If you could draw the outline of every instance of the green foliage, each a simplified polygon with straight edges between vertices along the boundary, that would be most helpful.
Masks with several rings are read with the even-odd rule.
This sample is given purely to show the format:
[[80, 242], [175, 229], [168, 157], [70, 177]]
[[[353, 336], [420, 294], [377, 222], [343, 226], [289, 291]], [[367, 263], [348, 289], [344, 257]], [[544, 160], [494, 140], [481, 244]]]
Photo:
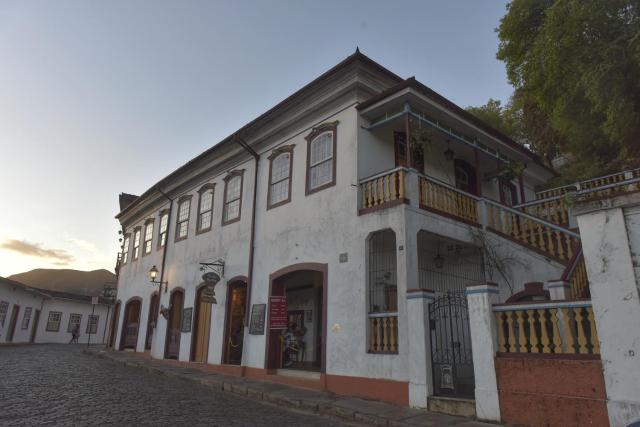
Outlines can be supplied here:
[[574, 159], [564, 173], [573, 179], [638, 165], [640, 159], [640, 0], [515, 0], [510, 3], [498, 29], [500, 44], [497, 57], [505, 62], [509, 79], [516, 89], [508, 107], [502, 108], [492, 100], [478, 111], [471, 111], [519, 141], [528, 144], [543, 157], [550, 159], [560, 152]]

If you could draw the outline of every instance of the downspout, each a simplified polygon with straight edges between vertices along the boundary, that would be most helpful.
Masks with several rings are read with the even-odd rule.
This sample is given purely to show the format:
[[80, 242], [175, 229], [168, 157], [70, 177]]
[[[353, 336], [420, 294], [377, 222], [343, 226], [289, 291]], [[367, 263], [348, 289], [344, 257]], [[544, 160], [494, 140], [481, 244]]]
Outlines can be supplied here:
[[255, 234], [256, 212], [257, 191], [258, 179], [259, 154], [248, 145], [243, 139], [238, 136], [236, 140], [241, 147], [245, 150], [253, 157], [255, 162], [253, 198], [250, 241], [248, 268], [248, 277], [245, 313], [244, 323], [245, 327], [249, 325], [250, 308], [253, 273], [255, 245]]
[[[173, 203], [173, 199], [169, 197], [162, 190], [158, 189], [156, 190], [165, 197], [169, 202], [169, 207], [167, 215], [167, 227], [165, 244], [163, 250], [163, 254], [161, 264], [159, 291], [158, 292], [158, 312], [156, 318], [155, 327], [156, 333], [156, 337], [155, 341], [157, 342], [158, 336], [158, 321], [160, 317], [161, 313], [161, 298], [164, 274], [165, 270], [166, 255], [169, 241], [171, 227], [170, 226], [171, 216]], [[162, 358], [164, 358], [166, 353], [166, 341], [165, 344], [165, 352], [164, 350]], [[165, 294], [168, 290], [168, 285], [165, 285]], [[169, 327], [167, 323], [167, 332]]]

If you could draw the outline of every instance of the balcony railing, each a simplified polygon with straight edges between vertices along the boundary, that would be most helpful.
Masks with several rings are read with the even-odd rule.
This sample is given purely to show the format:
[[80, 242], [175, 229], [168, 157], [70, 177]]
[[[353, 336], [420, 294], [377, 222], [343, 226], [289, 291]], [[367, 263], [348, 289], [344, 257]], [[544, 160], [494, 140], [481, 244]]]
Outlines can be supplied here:
[[362, 213], [377, 209], [386, 205], [387, 207], [398, 203], [404, 203], [406, 200], [406, 182], [405, 184], [406, 168], [399, 167], [364, 179], [360, 181], [359, 188], [362, 200], [360, 209]]
[[562, 280], [569, 284], [570, 299], [590, 298], [590, 293], [585, 261], [581, 246], [579, 246], [572, 260], [567, 265], [562, 277]]
[[560, 196], [570, 192], [592, 189], [605, 186], [612, 186], [614, 187], [621, 184], [625, 181], [631, 180], [635, 178], [640, 178], [640, 168], [632, 169], [633, 170], [624, 171], [579, 182], [572, 184], [536, 192], [536, 199], [545, 199]]
[[398, 313], [371, 313], [368, 315], [369, 329], [369, 347], [368, 351], [371, 353], [387, 353], [394, 354], [398, 352]]
[[461, 191], [453, 187], [443, 183], [439, 183], [434, 180], [422, 175], [418, 175], [420, 196], [419, 200], [421, 208], [429, 210], [435, 210], [439, 212], [469, 221], [473, 223], [478, 223], [478, 210], [477, 206], [478, 198], [470, 194]]
[[493, 309], [497, 324], [499, 352], [512, 353], [576, 354], [600, 354], [600, 349], [593, 312], [590, 301], [563, 301], [546, 303], [536, 302], [521, 304], [495, 304]]

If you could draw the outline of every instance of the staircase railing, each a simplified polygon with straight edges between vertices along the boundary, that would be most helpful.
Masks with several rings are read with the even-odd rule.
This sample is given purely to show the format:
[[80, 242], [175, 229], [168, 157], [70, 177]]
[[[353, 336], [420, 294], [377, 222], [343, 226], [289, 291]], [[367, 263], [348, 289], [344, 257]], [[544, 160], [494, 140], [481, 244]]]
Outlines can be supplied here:
[[544, 190], [540, 191], [536, 193], [536, 199], [545, 199], [564, 195], [569, 192], [592, 189], [594, 188], [612, 185], [615, 186], [631, 179], [636, 178], [640, 178], [640, 168], [624, 171], [623, 171], [612, 174], [594, 178], [567, 185]]
[[574, 256], [567, 265], [561, 279], [563, 281], [569, 283], [569, 293], [571, 299], [590, 299], [590, 292], [585, 261], [583, 254], [581, 245], [579, 245], [576, 250]]

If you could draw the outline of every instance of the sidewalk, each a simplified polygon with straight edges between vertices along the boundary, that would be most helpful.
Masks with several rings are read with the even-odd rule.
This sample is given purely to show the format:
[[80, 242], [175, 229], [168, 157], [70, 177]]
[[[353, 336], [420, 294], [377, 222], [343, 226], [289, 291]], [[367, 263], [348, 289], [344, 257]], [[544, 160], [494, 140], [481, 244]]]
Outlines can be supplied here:
[[329, 392], [306, 389], [263, 381], [213, 373], [196, 365], [182, 363], [171, 361], [150, 359], [148, 355], [140, 353], [104, 351], [96, 348], [83, 350], [85, 354], [93, 355], [132, 367], [140, 368], [150, 373], [175, 377], [183, 380], [201, 384], [214, 390], [234, 393], [252, 399], [300, 411], [337, 417], [350, 422], [360, 422], [368, 425], [401, 427], [414, 426], [494, 427], [497, 425], [476, 421], [471, 419], [441, 414], [352, 397], [335, 395]]

